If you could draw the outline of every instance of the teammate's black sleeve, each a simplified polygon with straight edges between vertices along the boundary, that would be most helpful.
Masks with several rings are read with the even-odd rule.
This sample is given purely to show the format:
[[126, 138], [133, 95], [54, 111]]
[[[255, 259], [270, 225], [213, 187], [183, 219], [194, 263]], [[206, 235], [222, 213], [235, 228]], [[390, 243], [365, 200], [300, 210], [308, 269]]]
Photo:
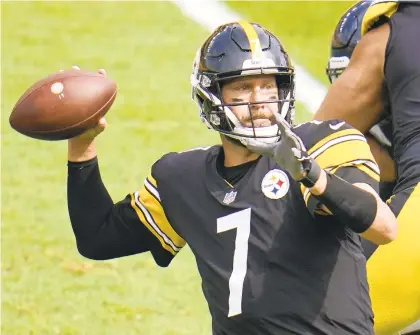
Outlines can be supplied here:
[[131, 199], [130, 194], [122, 201], [114, 204], [101, 179], [97, 158], [88, 161], [79, 163], [69, 162], [67, 187], [68, 207], [70, 218], [80, 254], [90, 259], [101, 260], [109, 259], [131, 255], [151, 250], [157, 263], [162, 266], [167, 266], [172, 258], [159, 250], [161, 249], [150, 233], [139, 221], [137, 215], [130, 205]]

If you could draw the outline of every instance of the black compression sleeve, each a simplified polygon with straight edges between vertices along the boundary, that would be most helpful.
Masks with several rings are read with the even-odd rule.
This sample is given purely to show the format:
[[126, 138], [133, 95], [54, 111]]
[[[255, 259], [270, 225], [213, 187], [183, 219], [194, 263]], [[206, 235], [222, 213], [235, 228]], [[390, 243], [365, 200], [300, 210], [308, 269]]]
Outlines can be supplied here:
[[85, 238], [93, 235], [99, 228], [106, 217], [112, 210], [113, 202], [102, 181], [99, 169], [97, 158], [96, 157], [88, 161], [82, 162], [68, 162], [68, 181], [67, 185], [68, 189], [68, 207], [71, 221], [76, 238]]
[[320, 195], [312, 195], [321, 203], [325, 205], [341, 222], [345, 224], [356, 233], [361, 233], [367, 230], [372, 224], [376, 216], [377, 210], [377, 202], [375, 197], [371, 194], [353, 185], [334, 175], [327, 173], [327, 183], [325, 191]]
[[123, 208], [120, 208], [114, 204], [103, 183], [100, 174], [97, 158], [96, 157], [88, 161], [78, 163], [72, 162], [68, 162], [67, 196], [69, 213], [72, 226], [76, 239], [79, 252], [85, 257], [93, 259], [108, 259], [130, 255], [146, 251], [148, 248], [145, 243], [144, 233], [137, 231], [134, 232], [132, 227], [137, 226], [141, 229], [141, 225], [136, 222], [132, 225], [124, 219]]

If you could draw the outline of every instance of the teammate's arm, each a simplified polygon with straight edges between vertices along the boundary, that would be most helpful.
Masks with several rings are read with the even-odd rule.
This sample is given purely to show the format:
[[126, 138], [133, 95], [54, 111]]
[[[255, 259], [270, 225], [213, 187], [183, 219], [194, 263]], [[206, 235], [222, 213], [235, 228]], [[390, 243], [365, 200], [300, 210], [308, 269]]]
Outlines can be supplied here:
[[394, 182], [396, 179], [396, 172], [395, 163], [393, 159], [386, 148], [376, 139], [370, 134], [366, 134], [365, 136], [373, 156], [378, 165], [381, 172], [380, 177], [380, 182]]
[[[383, 110], [382, 96], [383, 92], [384, 72], [384, 64], [386, 45], [389, 35], [389, 24], [383, 24], [383, 25], [368, 32], [359, 42], [354, 50], [347, 68], [331, 85], [325, 98], [317, 112], [315, 113], [314, 120], [319, 120], [323, 121], [336, 119], [343, 120], [361, 132], [366, 135], [371, 150], [381, 170], [381, 181], [385, 181], [389, 182], [395, 180], [395, 170], [392, 158], [373, 137], [368, 135], [368, 132], [373, 125], [377, 123]], [[369, 58], [369, 62], [365, 61]]]
[[[395, 180], [395, 171], [392, 159], [386, 150], [382, 150], [381, 145], [379, 142], [367, 133], [373, 125], [377, 123], [384, 108], [382, 101], [382, 97], [384, 85], [384, 63], [386, 47], [389, 35], [389, 26], [387, 23], [370, 31], [364, 35], [357, 45], [351, 57], [349, 65], [346, 69], [330, 86], [327, 94], [320, 107], [314, 116], [314, 120], [327, 120], [338, 119], [343, 120], [367, 136], [373, 155], [381, 170], [381, 181], [385, 181], [389, 182]], [[368, 63], [365, 59], [369, 59]]]
[[[323, 120], [340, 119], [345, 121], [366, 135], [373, 154], [381, 170], [381, 181], [393, 181], [395, 178], [395, 171], [393, 162], [390, 156], [373, 137], [367, 134], [368, 130], [379, 120], [380, 115], [383, 110], [382, 95], [384, 76], [384, 64], [386, 45], [389, 35], [389, 24], [384, 24], [364, 35], [357, 45], [351, 58], [348, 66], [344, 72], [332, 83], [324, 100], [314, 117], [315, 120]], [[369, 58], [369, 62], [365, 61]]]
[[[357, 45], [353, 53], [348, 66], [344, 72], [330, 86], [326, 96], [314, 117], [315, 120], [327, 120], [338, 119], [343, 120], [364, 134], [366, 134], [371, 127], [379, 121], [380, 114], [383, 110], [382, 98], [384, 81], [384, 66], [385, 52], [390, 30], [388, 23], [383, 25], [371, 31], [364, 35]], [[365, 61], [369, 58], [369, 62]]]

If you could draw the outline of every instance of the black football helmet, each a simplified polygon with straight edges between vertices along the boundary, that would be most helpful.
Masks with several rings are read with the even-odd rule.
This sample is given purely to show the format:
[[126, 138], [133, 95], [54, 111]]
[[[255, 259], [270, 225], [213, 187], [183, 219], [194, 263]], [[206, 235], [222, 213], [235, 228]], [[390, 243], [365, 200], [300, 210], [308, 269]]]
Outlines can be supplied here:
[[[191, 76], [192, 97], [199, 107], [201, 118], [208, 127], [246, 144], [247, 138], [254, 138], [266, 142], [273, 142], [278, 140], [280, 135], [277, 125], [262, 127], [244, 127], [231, 110], [229, 106], [247, 105], [252, 119], [251, 105], [265, 103], [278, 103], [278, 111], [287, 122], [292, 123], [294, 112], [295, 89], [294, 78], [296, 73], [287, 53], [278, 38], [258, 24], [241, 21], [222, 25], [216, 29], [198, 50], [193, 66], [193, 72]], [[278, 88], [279, 95], [277, 100], [228, 104], [223, 101], [221, 91], [224, 82], [235, 78], [262, 74], [275, 75]]]
[[361, 1], [352, 6], [349, 10], [346, 11], [339, 21], [335, 29], [332, 39], [330, 57], [326, 71], [328, 77], [331, 83], [338, 78], [348, 65], [352, 54], [357, 44], [361, 38], [361, 33], [362, 21], [365, 14], [372, 2], [372, 0], [368, 1]]

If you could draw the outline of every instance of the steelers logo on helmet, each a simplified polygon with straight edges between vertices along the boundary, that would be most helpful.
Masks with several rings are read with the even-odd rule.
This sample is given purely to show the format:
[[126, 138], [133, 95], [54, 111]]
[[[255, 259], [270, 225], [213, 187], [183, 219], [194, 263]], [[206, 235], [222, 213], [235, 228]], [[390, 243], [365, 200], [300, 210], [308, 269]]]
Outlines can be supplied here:
[[267, 198], [275, 200], [281, 198], [286, 195], [289, 189], [290, 185], [289, 179], [285, 172], [281, 170], [277, 169], [273, 169], [268, 172], [264, 177], [261, 184], [261, 188], [263, 193]]
[[[253, 138], [263, 142], [270, 143], [277, 141], [281, 135], [277, 125], [271, 120], [271, 125], [254, 124], [257, 118], [264, 119], [271, 113], [278, 113], [289, 123], [293, 122], [295, 94], [295, 71], [291, 61], [281, 42], [270, 32], [257, 24], [244, 21], [240, 21], [222, 25], [207, 39], [197, 52], [193, 65], [193, 70], [190, 79], [192, 87], [192, 98], [199, 107], [200, 117], [207, 127], [221, 133], [246, 145], [249, 138]], [[222, 91], [225, 86], [235, 80], [249, 76], [260, 76], [265, 75], [275, 79], [276, 89], [275, 96], [258, 101], [244, 101], [236, 102], [223, 100]], [[248, 112], [246, 117], [243, 113], [240, 118], [233, 111], [243, 107], [247, 108]], [[261, 105], [270, 111], [266, 114], [255, 112]]]

